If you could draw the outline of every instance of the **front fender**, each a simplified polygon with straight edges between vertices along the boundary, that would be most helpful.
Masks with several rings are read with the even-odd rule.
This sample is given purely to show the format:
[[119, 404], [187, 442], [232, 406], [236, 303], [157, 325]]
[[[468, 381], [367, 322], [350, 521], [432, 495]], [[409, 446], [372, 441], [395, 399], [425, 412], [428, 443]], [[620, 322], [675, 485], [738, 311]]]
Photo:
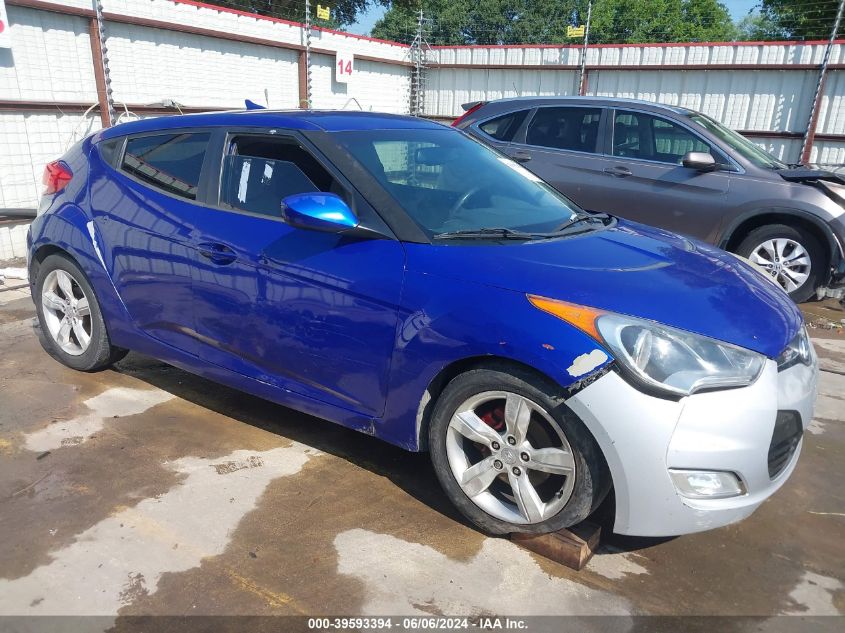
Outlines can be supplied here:
[[420, 450], [420, 423], [418, 412], [432, 382], [439, 373], [454, 363], [477, 358], [504, 359], [532, 367], [564, 388], [571, 387], [612, 362], [610, 354], [580, 330], [532, 306], [523, 293], [433, 275], [407, 272], [394, 354], [392, 359], [387, 404], [384, 417], [377, 425], [376, 435], [411, 450]]

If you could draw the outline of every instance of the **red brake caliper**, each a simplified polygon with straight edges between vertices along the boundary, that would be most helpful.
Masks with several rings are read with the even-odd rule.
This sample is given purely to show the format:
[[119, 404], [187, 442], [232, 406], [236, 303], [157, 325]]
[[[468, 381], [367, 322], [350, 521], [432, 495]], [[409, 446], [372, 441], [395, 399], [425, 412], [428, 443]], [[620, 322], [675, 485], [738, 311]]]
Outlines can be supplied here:
[[496, 431], [500, 432], [505, 428], [504, 407], [502, 406], [498, 406], [481, 415], [479, 418]]

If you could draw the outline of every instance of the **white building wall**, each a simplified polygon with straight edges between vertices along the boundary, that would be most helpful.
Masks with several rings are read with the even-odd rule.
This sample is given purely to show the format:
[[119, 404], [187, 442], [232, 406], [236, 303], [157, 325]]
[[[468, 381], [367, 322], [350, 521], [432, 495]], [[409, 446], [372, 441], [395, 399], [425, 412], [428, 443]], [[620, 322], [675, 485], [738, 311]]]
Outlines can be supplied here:
[[245, 98], [276, 108], [296, 108], [298, 104], [297, 51], [125, 24], [108, 25], [107, 41], [111, 79], [116, 100], [127, 103], [149, 104], [172, 100], [186, 106], [243, 108]]
[[[734, 128], [744, 130], [804, 133], [818, 70], [766, 68], [772, 65], [821, 63], [825, 46], [816, 44], [724, 45], [591, 46], [587, 63], [603, 67], [589, 72], [588, 94], [633, 97], [687, 106], [707, 113]], [[81, 110], [97, 101], [88, 19], [8, 4], [13, 49], [0, 49], [0, 100], [57, 102], [56, 110], [0, 110], [0, 208], [36, 207], [43, 165], [61, 155], [69, 145], [101, 124], [96, 110], [84, 117]], [[173, 101], [188, 107], [241, 108], [245, 98], [276, 108], [296, 108], [299, 100], [298, 50], [109, 21], [106, 25], [112, 84], [119, 114], [123, 103], [145, 105]], [[430, 53], [430, 63], [469, 65], [465, 68], [429, 68], [424, 105], [426, 115], [448, 117], [460, 116], [462, 102], [520, 96], [577, 94], [579, 46], [439, 47]], [[346, 108], [406, 113], [410, 104], [410, 75], [408, 46], [315, 29], [312, 44], [316, 50], [350, 51], [356, 55], [356, 72], [349, 84], [335, 82], [334, 55], [319, 52], [312, 54], [312, 103], [315, 108]], [[303, 30], [298, 24], [222, 10], [180, 0], [103, 0], [106, 13], [205, 29], [296, 46], [304, 45]], [[845, 70], [833, 70], [829, 75], [819, 115], [818, 135], [845, 135]], [[812, 161], [845, 164], [845, 142], [817, 139]], [[754, 138], [785, 160], [796, 160], [800, 145], [799, 138]], [[55, 0], [56, 5], [91, 10], [91, 0]], [[845, 64], [845, 45], [835, 45], [830, 63]], [[724, 70], [714, 64], [754, 64], [755, 70]], [[709, 69], [671, 69], [673, 65], [708, 65]], [[613, 70], [613, 65], [641, 65], [643, 70]], [[401, 63], [379, 63], [362, 57]], [[63, 109], [62, 102], [81, 105]]]
[[13, 41], [12, 49], [0, 49], [0, 99], [96, 102], [96, 90], [87, 19], [22, 8], [9, 5], [7, 9]]

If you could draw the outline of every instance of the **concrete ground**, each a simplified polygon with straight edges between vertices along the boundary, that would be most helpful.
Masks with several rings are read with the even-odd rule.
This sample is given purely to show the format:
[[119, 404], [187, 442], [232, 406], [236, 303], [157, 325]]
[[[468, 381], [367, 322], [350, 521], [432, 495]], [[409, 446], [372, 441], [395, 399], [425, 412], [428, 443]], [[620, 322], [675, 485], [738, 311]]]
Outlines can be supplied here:
[[[156, 614], [354, 615], [365, 614], [568, 614], [779, 615], [826, 616], [845, 612], [845, 329], [813, 328], [814, 340], [824, 366], [817, 415], [805, 437], [802, 457], [790, 482], [745, 522], [715, 531], [668, 540], [609, 537], [586, 569], [579, 573], [527, 552], [506, 540], [485, 537], [466, 525], [444, 499], [425, 455], [410, 454], [376, 440], [217, 385], [134, 353], [111, 370], [88, 375], [65, 368], [41, 350], [33, 323], [34, 309], [25, 291], [0, 290], [0, 614], [97, 614], [108, 617]], [[834, 301], [807, 307], [825, 311], [824, 324], [845, 316]], [[760, 621], [739, 619], [718, 628], [758, 630]], [[842, 617], [815, 621], [828, 630], [842, 630]]]

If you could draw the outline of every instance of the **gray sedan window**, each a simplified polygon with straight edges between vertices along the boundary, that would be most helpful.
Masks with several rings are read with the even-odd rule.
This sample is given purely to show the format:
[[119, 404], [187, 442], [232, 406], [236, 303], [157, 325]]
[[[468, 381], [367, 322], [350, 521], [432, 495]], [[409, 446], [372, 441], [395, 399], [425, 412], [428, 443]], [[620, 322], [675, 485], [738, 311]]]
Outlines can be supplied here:
[[559, 149], [595, 153], [596, 149], [601, 112], [600, 108], [560, 107], [545, 107], [539, 109], [530, 123], [527, 132], [526, 143], [530, 145]]

